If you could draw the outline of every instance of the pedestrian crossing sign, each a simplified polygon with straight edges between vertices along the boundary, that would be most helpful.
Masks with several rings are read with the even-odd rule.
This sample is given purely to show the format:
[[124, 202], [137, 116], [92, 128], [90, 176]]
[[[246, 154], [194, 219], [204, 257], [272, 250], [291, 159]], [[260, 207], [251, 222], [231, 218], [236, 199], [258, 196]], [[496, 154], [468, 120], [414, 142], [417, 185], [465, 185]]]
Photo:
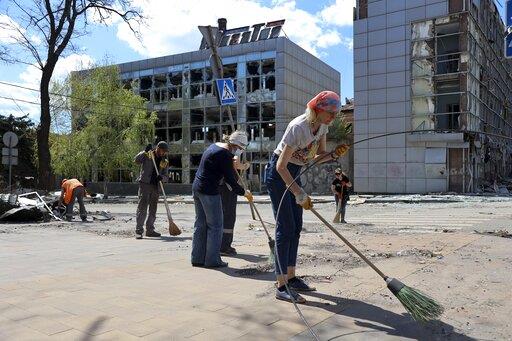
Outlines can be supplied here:
[[235, 104], [237, 101], [234, 89], [234, 86], [233, 79], [229, 78], [221, 78], [223, 79], [218, 79], [216, 80], [217, 90], [217, 94], [221, 105], [231, 104]]

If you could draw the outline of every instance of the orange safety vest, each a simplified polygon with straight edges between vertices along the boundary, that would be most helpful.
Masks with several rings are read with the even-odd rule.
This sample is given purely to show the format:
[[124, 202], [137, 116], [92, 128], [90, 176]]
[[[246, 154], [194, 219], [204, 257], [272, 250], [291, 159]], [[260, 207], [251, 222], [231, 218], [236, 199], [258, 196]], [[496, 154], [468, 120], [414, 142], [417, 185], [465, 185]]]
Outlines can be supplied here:
[[70, 179], [65, 181], [62, 185], [62, 190], [64, 193], [64, 203], [66, 204], [70, 203], [72, 196], [73, 190], [78, 187], [83, 187], [82, 183], [76, 179]]

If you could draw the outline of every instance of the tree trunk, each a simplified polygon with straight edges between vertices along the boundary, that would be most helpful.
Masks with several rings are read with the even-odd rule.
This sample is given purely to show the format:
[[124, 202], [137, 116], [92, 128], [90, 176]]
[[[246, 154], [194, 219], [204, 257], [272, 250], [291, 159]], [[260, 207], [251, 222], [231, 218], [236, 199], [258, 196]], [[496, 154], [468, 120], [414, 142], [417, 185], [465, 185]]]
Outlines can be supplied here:
[[104, 199], [108, 199], [108, 179], [105, 177], [104, 176], [103, 187], [104, 195]]
[[38, 158], [38, 187], [42, 189], [49, 190], [53, 189], [54, 183], [54, 177], [51, 166], [51, 158], [49, 146], [49, 137], [51, 120], [50, 111], [50, 105], [49, 86], [54, 66], [52, 67], [48, 62], [44, 68], [43, 67], [40, 85], [40, 105], [41, 113], [39, 126], [37, 130]]

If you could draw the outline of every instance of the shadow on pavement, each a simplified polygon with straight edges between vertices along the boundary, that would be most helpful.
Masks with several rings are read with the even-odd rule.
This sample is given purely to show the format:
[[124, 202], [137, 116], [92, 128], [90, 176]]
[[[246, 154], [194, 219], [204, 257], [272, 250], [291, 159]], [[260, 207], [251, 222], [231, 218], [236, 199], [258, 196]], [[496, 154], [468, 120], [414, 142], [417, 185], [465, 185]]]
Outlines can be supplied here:
[[94, 336], [108, 318], [104, 316], [100, 317], [89, 326], [85, 332], [87, 335], [83, 337], [80, 338], [80, 341], [88, 341], [96, 339], [97, 336]]
[[[347, 299], [317, 292], [308, 292], [303, 294], [332, 302], [335, 304], [327, 304], [316, 301], [308, 301], [306, 305], [321, 308], [341, 316], [345, 316], [355, 318], [354, 324], [360, 327], [374, 329], [370, 331], [353, 332], [355, 330], [350, 330], [346, 333], [333, 336], [331, 331], [329, 340], [337, 340], [355, 333], [372, 333], [377, 331], [384, 332], [389, 335], [409, 338], [419, 340], [452, 340], [471, 341], [475, 339], [455, 331], [453, 326], [441, 321], [433, 321], [423, 324], [417, 322], [412, 319], [408, 313], [398, 314], [358, 300]], [[336, 322], [333, 321], [332, 328], [335, 328]], [[327, 319], [326, 323], [330, 323]], [[374, 336], [378, 339], [378, 335]]]

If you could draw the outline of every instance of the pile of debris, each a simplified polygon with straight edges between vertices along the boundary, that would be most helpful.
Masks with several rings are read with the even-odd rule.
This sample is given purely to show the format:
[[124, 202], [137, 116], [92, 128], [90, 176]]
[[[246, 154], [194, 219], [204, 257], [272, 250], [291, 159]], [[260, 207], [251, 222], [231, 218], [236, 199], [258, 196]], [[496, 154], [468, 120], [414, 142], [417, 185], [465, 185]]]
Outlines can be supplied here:
[[[55, 213], [51, 207], [58, 207], [58, 198], [43, 198], [36, 192], [27, 193], [18, 195], [16, 194], [0, 194], [0, 222], [24, 222], [49, 221], [52, 217], [56, 218]], [[34, 197], [36, 199], [30, 199], [30, 197]]]

